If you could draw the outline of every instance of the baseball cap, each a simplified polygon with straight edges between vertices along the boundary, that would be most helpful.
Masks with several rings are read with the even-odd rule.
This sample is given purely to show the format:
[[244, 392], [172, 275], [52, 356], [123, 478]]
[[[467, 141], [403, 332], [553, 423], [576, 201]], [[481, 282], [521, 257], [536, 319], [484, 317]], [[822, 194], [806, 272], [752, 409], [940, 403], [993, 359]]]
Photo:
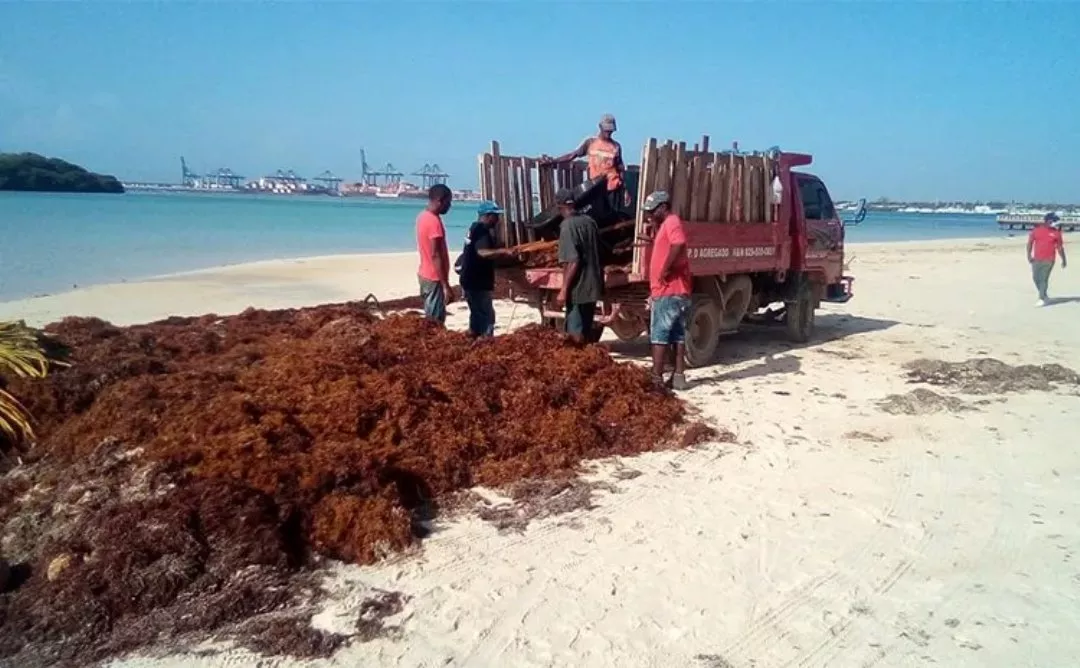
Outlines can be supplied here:
[[670, 203], [670, 198], [667, 192], [663, 191], [656, 191], [648, 195], [643, 204], [643, 210], [647, 212], [651, 212], [658, 208], [661, 204]]
[[555, 195], [556, 204], [573, 204], [575, 200], [574, 192], [570, 189], [566, 188], [560, 188]]
[[1044, 217], [1044, 222], [1051, 223], [1055, 223], [1059, 221], [1059, 218], [1057, 214], [1053, 212], [1049, 212]]
[[611, 114], [604, 114], [601, 118], [599, 122], [600, 129], [613, 132], [617, 129], [615, 117]]
[[478, 214], [482, 216], [490, 214], [503, 214], [503, 209], [498, 204], [489, 200], [480, 202], [478, 206]]

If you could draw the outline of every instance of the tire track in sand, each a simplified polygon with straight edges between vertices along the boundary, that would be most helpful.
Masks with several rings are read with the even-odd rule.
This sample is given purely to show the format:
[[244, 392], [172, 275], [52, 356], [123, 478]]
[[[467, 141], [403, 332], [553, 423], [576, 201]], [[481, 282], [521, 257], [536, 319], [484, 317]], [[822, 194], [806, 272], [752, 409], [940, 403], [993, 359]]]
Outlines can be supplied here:
[[909, 507], [913, 498], [912, 487], [915, 482], [914, 477], [926, 471], [921, 461], [916, 467], [915, 456], [908, 450], [903, 450], [900, 456], [900, 464], [894, 476], [893, 492], [885, 506], [880, 511], [881, 520], [869, 540], [843, 553], [830, 572], [812, 579], [798, 588], [783, 602], [752, 622], [750, 626], [720, 651], [720, 655], [734, 666], [753, 664], [760, 667], [762, 658], [767, 656], [772, 648], [783, 650], [779, 643], [790, 634], [790, 621], [796, 618], [813, 619], [824, 605], [835, 604], [844, 596], [836, 585], [851, 581], [847, 573], [861, 573], [870, 569], [876, 560], [874, 554], [894, 552], [902, 543], [891, 523], [898, 509]]

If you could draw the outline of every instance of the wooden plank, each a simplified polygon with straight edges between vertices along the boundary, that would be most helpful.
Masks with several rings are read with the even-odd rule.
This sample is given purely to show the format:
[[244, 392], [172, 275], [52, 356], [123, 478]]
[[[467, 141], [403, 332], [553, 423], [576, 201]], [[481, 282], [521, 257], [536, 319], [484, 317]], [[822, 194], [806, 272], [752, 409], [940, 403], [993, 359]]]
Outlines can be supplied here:
[[480, 193], [481, 199], [487, 199], [489, 190], [487, 178], [488, 172], [487, 166], [488, 166], [490, 159], [490, 155], [486, 153], [478, 155], [478, 182], [480, 189]]
[[[645, 231], [643, 206], [646, 198], [652, 191], [655, 182], [656, 166], [658, 155], [656, 138], [650, 138], [643, 147], [638, 185], [637, 201], [635, 219], [635, 239], [643, 236]], [[644, 273], [644, 247], [635, 243], [633, 250], [631, 268], [632, 274], [639, 275]]]
[[766, 222], [771, 223], [775, 221], [775, 208], [772, 201], [773, 160], [767, 156], [763, 158], [765, 177], [765, 208]]
[[726, 192], [725, 213], [725, 222], [733, 222], [735, 218], [736, 169], [735, 162], [735, 157], [733, 153], [729, 153], [725, 173], [725, 188]]
[[[501, 179], [502, 169], [502, 162], [500, 152], [500, 144], [496, 141], [492, 141], [491, 146], [491, 158], [492, 162], [491, 171], [491, 184], [492, 190], [489, 198], [499, 204], [502, 208], [506, 208], [505, 200], [503, 200]], [[505, 246], [510, 246], [510, 239], [508, 233], [508, 224], [505, 216], [503, 216], [498, 226], [498, 234], [500, 242]]]
[[747, 156], [742, 156], [743, 167], [742, 190], [743, 202], [743, 206], [742, 210], [743, 214], [742, 222], [752, 222], [751, 214], [752, 212], [752, 203], [750, 202], [752, 182], [752, 175], [750, 172], [751, 162]]
[[555, 187], [554, 183], [555, 175], [555, 168], [551, 165], [546, 165], [542, 170], [543, 183], [541, 188], [542, 198], [542, 207], [545, 211], [554, 205], [554, 197]]
[[772, 183], [776, 166], [775, 161], [770, 159], [768, 160], [769, 166], [767, 173], [769, 200], [769, 222], [776, 222], [779, 218], [779, 208], [776, 202], [773, 201], [772, 190]]
[[[709, 147], [710, 139], [709, 135], [703, 135], [701, 142], [701, 149], [703, 153], [709, 154]], [[712, 162], [713, 156], [707, 154], [706, 159]]]
[[500, 147], [498, 141], [492, 141], [491, 146], [492, 168], [492, 191], [489, 199], [497, 201], [500, 194], [500, 189], [499, 174], [501, 170], [500, 151]]
[[706, 153], [703, 152], [696, 157], [694, 165], [694, 180], [692, 188], [693, 194], [693, 202], [692, 219], [696, 221], [707, 221], [708, 208], [711, 191], [709, 184], [709, 161]]
[[[521, 160], [521, 168], [523, 175], [523, 197], [524, 211], [523, 213], [525, 222], [531, 221], [535, 215], [532, 183], [533, 167], [534, 161], [528, 158], [523, 157]], [[526, 232], [526, 236], [530, 241], [534, 240], [535, 232], [529, 228], [525, 228]]]
[[721, 222], [722, 216], [721, 208], [722, 202], [722, 169], [719, 154], [711, 154], [707, 178], [707, 186], [709, 190], [709, 196], [705, 216], [705, 220], [709, 222]]
[[673, 212], [685, 220], [688, 216], [689, 194], [689, 165], [686, 159], [686, 142], [680, 142], [675, 148], [672, 175], [671, 204]]
[[505, 210], [507, 215], [510, 219], [509, 226], [514, 245], [522, 243], [522, 237], [520, 223], [520, 194], [521, 190], [520, 183], [520, 179], [518, 174], [517, 161], [511, 158], [507, 160], [508, 164], [508, 177], [510, 196], [510, 207]]
[[665, 191], [671, 194], [671, 169], [674, 152], [674, 147], [671, 141], [666, 141], [659, 149], [656, 178], [653, 188], [654, 191]]
[[696, 201], [698, 193], [695, 190], [695, 186], [698, 175], [696, 170], [700, 151], [696, 151], [687, 156], [686, 177], [686, 203], [685, 205], [686, 213], [683, 220], [699, 220], [695, 217], [696, 209]]

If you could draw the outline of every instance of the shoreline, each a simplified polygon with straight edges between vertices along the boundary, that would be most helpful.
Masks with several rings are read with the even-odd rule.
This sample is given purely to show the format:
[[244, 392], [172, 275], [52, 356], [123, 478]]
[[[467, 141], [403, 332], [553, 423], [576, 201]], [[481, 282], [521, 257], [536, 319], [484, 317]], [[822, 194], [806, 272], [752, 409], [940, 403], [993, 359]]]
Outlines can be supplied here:
[[[0, 301], [0, 320], [23, 320], [36, 328], [72, 316], [97, 317], [120, 326], [151, 322], [174, 316], [188, 317], [207, 314], [232, 315], [250, 308], [283, 309], [362, 300], [371, 294], [381, 301], [417, 295], [414, 252], [380, 252], [325, 255], [264, 260], [169, 273], [138, 280], [91, 285], [50, 295]], [[1023, 246], [1024, 238], [980, 238], [932, 241], [867, 242], [846, 244], [846, 261], [861, 292], [872, 275], [895, 264], [937, 262], [940, 256], [950, 267], [972, 254], [1019, 255]], [[466, 308], [458, 301], [452, 309]]]
[[[108, 281], [88, 283], [75, 288], [24, 296], [0, 297], [0, 313], [3, 306], [36, 300], [51, 299], [71, 294], [117, 286], [150, 283], [179, 279], [219, 276], [225, 277], [243, 274], [256, 274], [275, 273], [285, 268], [316, 264], [328, 268], [334, 265], [347, 265], [368, 260], [393, 259], [416, 255], [414, 250], [375, 250], [371, 252], [357, 252], [303, 256], [278, 257], [259, 260], [233, 262], [167, 273]], [[845, 244], [845, 251], [887, 248], [923, 249], [928, 250], [935, 246], [947, 250], [959, 244], [1007, 244], [1023, 237], [1018, 234], [1009, 236], [965, 237], [928, 240], [921, 239], [913, 240], [850, 242]]]

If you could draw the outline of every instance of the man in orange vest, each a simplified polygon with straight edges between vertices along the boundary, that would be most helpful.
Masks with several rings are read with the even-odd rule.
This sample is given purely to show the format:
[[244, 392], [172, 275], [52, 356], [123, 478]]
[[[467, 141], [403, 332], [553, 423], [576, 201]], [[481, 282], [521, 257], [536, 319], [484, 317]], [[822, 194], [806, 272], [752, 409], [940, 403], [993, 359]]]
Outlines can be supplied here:
[[611, 137], [617, 128], [615, 117], [609, 113], [601, 116], [597, 136], [588, 137], [573, 151], [555, 158], [542, 158], [538, 163], [542, 165], [558, 165], [570, 163], [580, 158], [586, 158], [588, 165], [588, 178], [592, 180], [602, 176], [606, 177], [608, 198], [609, 203], [613, 210], [620, 210], [627, 205], [623, 177], [625, 170], [620, 144]]

